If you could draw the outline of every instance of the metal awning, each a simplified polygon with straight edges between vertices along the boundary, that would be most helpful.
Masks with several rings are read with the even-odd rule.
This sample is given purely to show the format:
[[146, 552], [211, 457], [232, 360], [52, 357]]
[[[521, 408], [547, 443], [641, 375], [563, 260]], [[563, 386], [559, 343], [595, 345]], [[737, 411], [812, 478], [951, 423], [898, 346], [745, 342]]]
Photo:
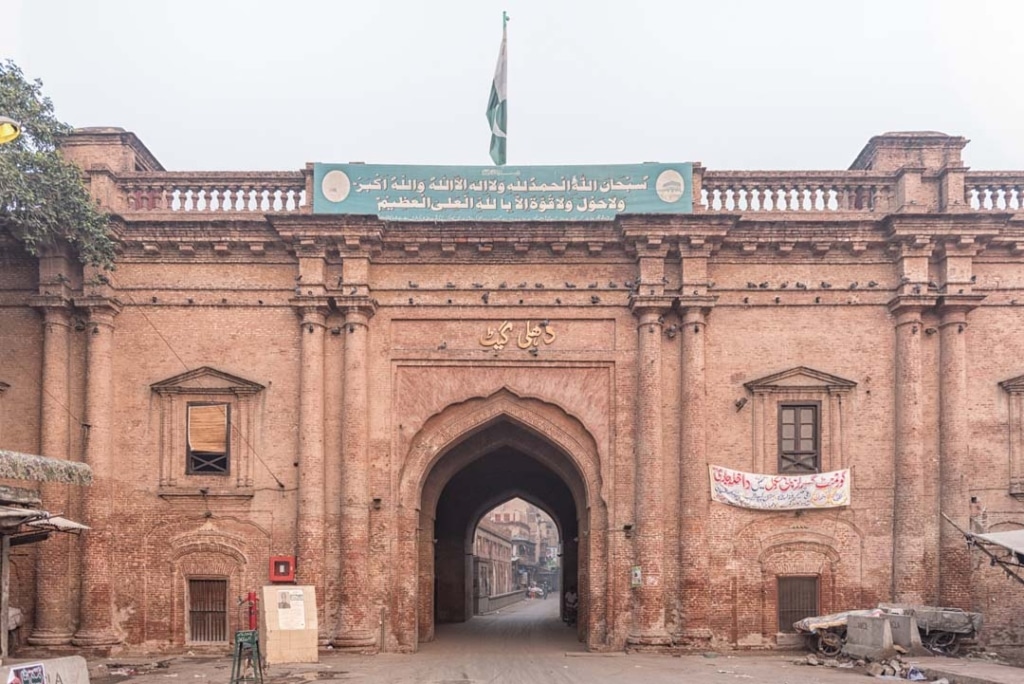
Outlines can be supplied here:
[[83, 463], [0, 449], [0, 478], [62, 483], [86, 486], [91, 485], [93, 478], [91, 467]]

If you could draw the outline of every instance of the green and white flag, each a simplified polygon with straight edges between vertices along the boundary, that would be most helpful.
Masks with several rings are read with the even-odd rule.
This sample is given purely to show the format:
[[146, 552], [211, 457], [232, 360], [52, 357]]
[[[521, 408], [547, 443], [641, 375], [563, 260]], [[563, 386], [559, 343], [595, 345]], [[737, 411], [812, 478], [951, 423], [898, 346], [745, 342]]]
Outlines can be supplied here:
[[503, 35], [486, 114], [491, 130], [490, 155], [495, 164], [500, 166], [506, 164], [507, 120], [507, 27], [508, 17], [507, 13], [503, 12]]

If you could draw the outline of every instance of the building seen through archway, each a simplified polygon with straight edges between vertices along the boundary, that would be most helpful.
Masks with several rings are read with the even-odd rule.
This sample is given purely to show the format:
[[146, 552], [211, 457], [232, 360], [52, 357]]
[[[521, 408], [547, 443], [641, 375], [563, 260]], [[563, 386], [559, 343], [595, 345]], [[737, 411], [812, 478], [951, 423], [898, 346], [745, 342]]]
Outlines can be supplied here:
[[476, 601], [475, 614], [490, 611], [492, 600], [481, 605], [483, 599], [490, 599], [509, 593], [526, 592], [530, 594], [543, 596], [556, 591], [560, 585], [560, 541], [555, 523], [543, 510], [523, 499], [517, 497], [498, 506], [484, 515], [474, 532], [474, 596]]

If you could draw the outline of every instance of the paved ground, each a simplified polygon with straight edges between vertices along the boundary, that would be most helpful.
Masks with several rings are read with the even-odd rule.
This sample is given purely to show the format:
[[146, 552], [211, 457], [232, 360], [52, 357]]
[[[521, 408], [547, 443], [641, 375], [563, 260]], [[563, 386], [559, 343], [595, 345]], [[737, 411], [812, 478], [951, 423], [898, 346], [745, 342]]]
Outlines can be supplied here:
[[[575, 639], [575, 631], [557, 619], [558, 600], [554, 599], [525, 601], [490, 615], [478, 617], [464, 624], [441, 626], [436, 642], [425, 644], [417, 655], [385, 654], [373, 656], [325, 653], [317, 665], [275, 665], [266, 674], [266, 684], [301, 684], [318, 681], [406, 684], [598, 684], [606, 682], [617, 684], [725, 684], [744, 681], [753, 684], [854, 684], [865, 680], [862, 670], [815, 667], [794, 664], [804, 653], [717, 654], [680, 656], [586, 653]], [[116, 658], [90, 661], [93, 684], [202, 684], [229, 683], [231, 667], [230, 656], [202, 657], [177, 656], [153, 658]], [[1024, 670], [962, 660], [948, 663], [962, 675], [971, 675], [965, 682], [1011, 684], [1024, 682]], [[943, 670], [943, 659], [927, 659], [934, 670]], [[135, 667], [117, 668], [111, 664], [136, 663]], [[150, 664], [162, 661], [165, 667], [155, 668]]]

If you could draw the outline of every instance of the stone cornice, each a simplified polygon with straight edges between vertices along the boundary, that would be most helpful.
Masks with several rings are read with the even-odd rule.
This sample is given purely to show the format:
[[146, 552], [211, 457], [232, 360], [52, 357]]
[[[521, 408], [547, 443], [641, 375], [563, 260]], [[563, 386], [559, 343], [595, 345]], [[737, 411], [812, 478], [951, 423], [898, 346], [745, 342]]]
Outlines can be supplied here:
[[33, 296], [28, 299], [28, 305], [41, 311], [49, 309], [70, 310], [74, 304], [74, 299], [70, 292], [63, 292], [59, 294], [46, 293]]
[[828, 373], [804, 366], [799, 366], [745, 383], [744, 386], [754, 394], [785, 392], [812, 391], [826, 391], [830, 393], [847, 393], [856, 388], [857, 382]]
[[72, 302], [76, 308], [85, 310], [89, 312], [91, 316], [98, 315], [107, 315], [112, 317], [118, 315], [121, 311], [123, 307], [123, 303], [119, 300], [113, 297], [100, 296], [92, 295], [93, 296], [75, 297]]
[[994, 212], [974, 213], [936, 213], [890, 214], [886, 216], [883, 222], [887, 237], [892, 242], [898, 242], [922, 236], [935, 240], [967, 234], [977, 238], [998, 235], [1007, 224], [1012, 216], [1012, 212], [1002, 214]]
[[297, 315], [301, 318], [303, 323], [309, 322], [306, 319], [307, 315], [328, 317], [332, 309], [329, 302], [330, 298], [326, 296], [302, 296], [290, 299], [288, 303], [293, 307]]
[[683, 295], [675, 298], [674, 306], [680, 311], [684, 313], [689, 310], [699, 310], [706, 316], [716, 304], [718, 297], [707, 295]]
[[894, 315], [898, 315], [904, 313], [920, 313], [935, 306], [938, 297], [933, 295], [898, 295], [888, 302], [887, 306], [890, 312]]
[[367, 296], [355, 295], [351, 296], [338, 296], [334, 297], [335, 303], [337, 310], [343, 313], [356, 312], [362, 313], [368, 318], [372, 318], [377, 310], [378, 306], [377, 300]]
[[651, 296], [633, 295], [629, 299], [629, 307], [631, 311], [635, 316], [639, 316], [654, 311], [661, 313], [669, 312], [678, 298], [679, 297], [667, 295], [655, 295]]
[[998, 383], [1001, 388], [1009, 394], [1024, 395], [1024, 374], [1013, 378], [1002, 381]]
[[384, 223], [375, 217], [298, 214], [278, 215], [267, 214], [265, 219], [285, 242], [298, 244], [305, 240], [313, 240], [328, 244], [334, 243], [342, 253], [350, 251], [369, 250], [379, 250], [383, 241]]
[[958, 312], [966, 314], [979, 306], [986, 297], [984, 294], [975, 294], [944, 294], [939, 296], [936, 307], [940, 313], [945, 314]]
[[924, 239], [936, 246], [973, 240], [980, 250], [990, 243], [997, 247], [1009, 243], [1013, 251], [1024, 249], [1011, 224], [1022, 219], [1012, 212], [973, 212], [868, 214], [861, 212], [752, 212], [737, 214], [712, 214], [623, 216], [614, 221], [589, 223], [545, 222], [519, 223], [434, 223], [384, 222], [374, 217], [291, 214], [162, 212], [125, 213], [113, 221], [126, 227], [122, 236], [129, 259], [189, 258], [242, 260], [265, 255], [276, 243], [285, 247], [280, 253], [304, 249], [302, 243], [322, 245], [328, 257], [355, 252], [376, 256], [386, 247], [388, 258], [417, 257], [424, 246], [432, 246], [423, 256], [438, 257], [498, 253], [500, 244], [517, 256], [541, 248], [557, 258], [569, 250], [576, 256], [596, 256], [648, 251], [657, 245], [668, 245], [668, 253], [692, 254], [695, 245], [707, 254], [725, 246], [751, 252], [769, 248], [785, 254], [808, 250], [816, 256], [841, 248], [857, 256], [882, 245], [913, 245]]
[[265, 389], [263, 385], [213, 368], [203, 366], [149, 385], [154, 393], [161, 395], [180, 394], [219, 394], [250, 395], [255, 394]]

